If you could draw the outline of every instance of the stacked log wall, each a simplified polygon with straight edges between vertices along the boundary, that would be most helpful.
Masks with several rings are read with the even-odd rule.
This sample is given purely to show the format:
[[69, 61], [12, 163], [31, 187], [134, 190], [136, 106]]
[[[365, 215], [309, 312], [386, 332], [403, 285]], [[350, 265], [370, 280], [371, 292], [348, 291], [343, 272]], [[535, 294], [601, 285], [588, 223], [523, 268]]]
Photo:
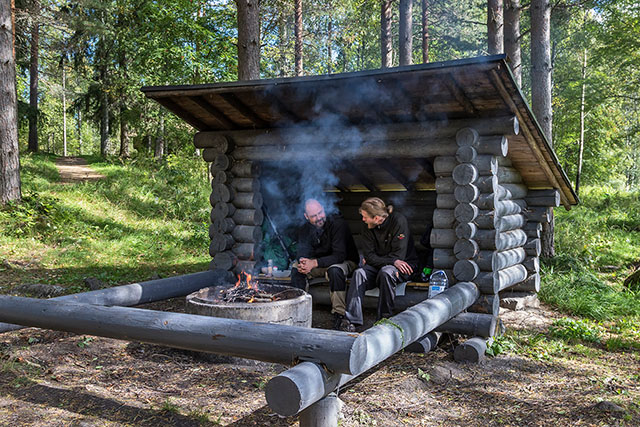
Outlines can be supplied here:
[[193, 139], [197, 148], [204, 148], [203, 157], [210, 165], [212, 191], [210, 197], [211, 209], [209, 235], [211, 240], [209, 250], [212, 259], [210, 269], [216, 269], [253, 272], [256, 260], [260, 258], [260, 246], [263, 238], [261, 226], [263, 221], [262, 198], [260, 191], [259, 168], [252, 161], [235, 161], [231, 155], [233, 148], [233, 141], [218, 132], [198, 132]]

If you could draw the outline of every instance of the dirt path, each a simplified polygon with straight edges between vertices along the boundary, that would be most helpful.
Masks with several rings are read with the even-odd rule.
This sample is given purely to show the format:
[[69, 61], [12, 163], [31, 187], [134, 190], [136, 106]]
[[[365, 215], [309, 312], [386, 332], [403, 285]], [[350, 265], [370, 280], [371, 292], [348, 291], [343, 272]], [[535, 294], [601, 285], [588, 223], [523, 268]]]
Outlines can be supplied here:
[[105, 178], [105, 176], [88, 167], [85, 159], [78, 157], [61, 157], [56, 160], [56, 167], [58, 168], [60, 175], [60, 182], [65, 183], [72, 183], [84, 181], [91, 181]]

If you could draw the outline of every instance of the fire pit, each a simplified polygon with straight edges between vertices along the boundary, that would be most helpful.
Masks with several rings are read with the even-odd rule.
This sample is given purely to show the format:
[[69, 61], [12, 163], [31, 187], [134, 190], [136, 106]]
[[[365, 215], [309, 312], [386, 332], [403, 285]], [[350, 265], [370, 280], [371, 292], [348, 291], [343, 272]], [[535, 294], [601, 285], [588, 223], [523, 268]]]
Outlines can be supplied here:
[[311, 327], [312, 317], [312, 297], [302, 290], [281, 285], [259, 283], [253, 280], [250, 276], [242, 272], [235, 286], [231, 284], [206, 288], [200, 290], [187, 296], [186, 301], [186, 311], [189, 313], [209, 316], [288, 325], [307, 327]]

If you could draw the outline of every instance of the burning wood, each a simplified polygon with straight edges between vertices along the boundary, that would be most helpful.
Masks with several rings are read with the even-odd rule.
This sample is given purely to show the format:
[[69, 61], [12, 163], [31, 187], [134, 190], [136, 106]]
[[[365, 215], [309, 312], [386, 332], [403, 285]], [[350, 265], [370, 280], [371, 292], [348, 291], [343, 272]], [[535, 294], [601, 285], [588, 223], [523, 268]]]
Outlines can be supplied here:
[[265, 289], [261, 288], [257, 280], [253, 280], [251, 275], [243, 271], [238, 276], [238, 280], [234, 287], [226, 289], [220, 291], [217, 300], [224, 302], [234, 302], [255, 303], [272, 302], [296, 297], [295, 291], [287, 290], [281, 291], [276, 293], [272, 293]]

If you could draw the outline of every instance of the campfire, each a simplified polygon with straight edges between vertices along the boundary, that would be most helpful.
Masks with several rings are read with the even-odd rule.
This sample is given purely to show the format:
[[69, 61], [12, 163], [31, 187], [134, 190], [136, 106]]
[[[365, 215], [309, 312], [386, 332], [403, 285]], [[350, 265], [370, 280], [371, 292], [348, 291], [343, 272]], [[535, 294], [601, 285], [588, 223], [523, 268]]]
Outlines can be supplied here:
[[253, 276], [243, 271], [238, 275], [238, 279], [234, 287], [221, 289], [215, 299], [220, 302], [264, 303], [288, 299], [297, 297], [298, 293], [293, 289], [286, 289], [274, 293], [271, 286], [268, 288], [260, 285], [257, 280], [253, 279]]

